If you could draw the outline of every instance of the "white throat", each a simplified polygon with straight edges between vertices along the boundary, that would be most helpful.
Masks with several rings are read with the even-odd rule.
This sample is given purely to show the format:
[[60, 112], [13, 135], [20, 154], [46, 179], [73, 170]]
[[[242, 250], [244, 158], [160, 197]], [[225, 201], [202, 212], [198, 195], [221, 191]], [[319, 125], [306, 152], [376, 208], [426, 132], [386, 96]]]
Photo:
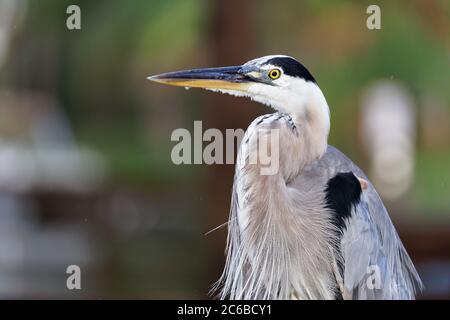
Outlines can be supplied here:
[[325, 152], [327, 147], [327, 143], [330, 126], [330, 111], [326, 100], [321, 90], [316, 83], [305, 81], [303, 79], [287, 76], [277, 80], [279, 85], [271, 87], [266, 85], [256, 84], [249, 87], [250, 97], [254, 100], [272, 107], [276, 110], [290, 115], [294, 121], [295, 125], [303, 128], [307, 135], [299, 138], [303, 139], [309, 139], [310, 144], [313, 148], [309, 151], [313, 152], [313, 157], [321, 157]]
[[321, 157], [326, 152], [328, 141], [328, 137], [330, 129], [330, 111], [326, 100], [320, 88], [314, 83], [306, 82], [305, 87], [306, 88], [304, 98], [301, 105], [299, 105], [299, 110], [295, 107], [287, 112], [293, 117], [294, 121], [297, 125], [304, 126], [308, 129], [305, 130], [310, 134], [307, 138], [311, 140], [311, 144], [313, 147], [317, 157]]
[[273, 82], [277, 85], [272, 86], [261, 83], [256, 83], [249, 86], [248, 92], [244, 92], [224, 89], [207, 89], [209, 90], [239, 96], [249, 97], [253, 100], [271, 107], [276, 110], [291, 116], [296, 126], [300, 127], [306, 135], [299, 138], [308, 140], [308, 145], [312, 147], [308, 151], [312, 159], [320, 158], [326, 151], [329, 131], [330, 129], [330, 111], [326, 100], [321, 90], [317, 84], [300, 78], [284, 75], [279, 79]]

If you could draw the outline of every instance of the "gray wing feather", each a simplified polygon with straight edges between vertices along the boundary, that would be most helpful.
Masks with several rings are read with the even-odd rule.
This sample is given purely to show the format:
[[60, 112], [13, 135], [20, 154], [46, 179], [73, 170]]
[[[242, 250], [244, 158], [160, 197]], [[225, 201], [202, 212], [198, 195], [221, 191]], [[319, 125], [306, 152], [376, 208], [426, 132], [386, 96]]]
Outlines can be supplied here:
[[[360, 202], [355, 206], [352, 216], [346, 223], [346, 229], [343, 233], [341, 244], [341, 252], [344, 265], [344, 298], [355, 299], [414, 299], [417, 289], [421, 290], [423, 286], [415, 268], [404, 247], [378, 194], [370, 182], [368, 188], [363, 193]], [[321, 172], [322, 179], [326, 180], [333, 177], [337, 172], [347, 172], [351, 171], [358, 176], [368, 180], [364, 173], [350, 160], [338, 150], [333, 147], [329, 146], [326, 154], [314, 167], [316, 172]]]
[[[401, 242], [385, 208], [380, 198], [370, 182], [368, 188], [363, 192], [360, 202], [354, 207], [352, 216], [346, 223], [346, 228], [343, 233], [340, 245], [340, 253], [336, 253], [335, 261], [343, 262], [343, 275], [335, 275], [345, 299], [414, 299], [416, 290], [422, 288], [422, 284], [413, 264]], [[221, 299], [230, 296], [235, 297], [237, 292], [245, 291], [246, 272], [235, 272], [240, 268], [239, 261], [240, 236], [237, 215], [239, 204], [237, 185], [236, 180], [233, 186], [233, 194], [227, 246], [227, 261], [224, 272], [215, 289], [222, 287]], [[290, 186], [302, 190], [310, 188], [321, 184], [325, 187], [328, 181], [340, 172], [351, 172], [360, 177], [368, 180], [364, 173], [343, 154], [333, 147], [329, 146], [325, 155], [319, 160], [305, 169], [299, 177], [290, 182]], [[373, 266], [378, 267], [381, 286], [374, 285], [372, 289], [368, 283], [373, 273]], [[339, 272], [338, 267], [334, 272]]]

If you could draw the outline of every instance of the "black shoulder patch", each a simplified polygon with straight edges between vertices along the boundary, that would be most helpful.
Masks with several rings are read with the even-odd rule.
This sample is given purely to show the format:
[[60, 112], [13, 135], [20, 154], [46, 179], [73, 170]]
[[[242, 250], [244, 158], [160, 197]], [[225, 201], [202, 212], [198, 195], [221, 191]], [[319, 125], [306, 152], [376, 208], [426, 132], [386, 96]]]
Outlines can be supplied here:
[[316, 83], [316, 81], [309, 71], [302, 64], [296, 60], [290, 57], [274, 57], [276, 58], [269, 59], [266, 63], [272, 64], [281, 68], [285, 74], [295, 77], [299, 77], [311, 82]]
[[326, 192], [327, 207], [333, 211], [334, 215], [334, 221], [341, 231], [345, 229], [345, 219], [350, 218], [352, 207], [357, 204], [360, 200], [362, 189], [359, 181], [351, 171], [346, 173], [339, 173], [333, 178], [328, 181]]

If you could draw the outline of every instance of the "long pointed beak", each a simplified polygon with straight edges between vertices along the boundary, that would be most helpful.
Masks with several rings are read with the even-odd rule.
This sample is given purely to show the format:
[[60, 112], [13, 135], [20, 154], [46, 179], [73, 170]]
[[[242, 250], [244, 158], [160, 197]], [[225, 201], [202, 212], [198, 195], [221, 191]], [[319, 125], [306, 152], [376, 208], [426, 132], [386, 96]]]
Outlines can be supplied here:
[[230, 66], [232, 67], [211, 68], [187, 70], [180, 71], [161, 74], [149, 77], [148, 78], [149, 80], [165, 84], [176, 86], [199, 88], [214, 89], [236, 90], [241, 91], [246, 91], [251, 82], [251, 79], [241, 72], [242, 66]]

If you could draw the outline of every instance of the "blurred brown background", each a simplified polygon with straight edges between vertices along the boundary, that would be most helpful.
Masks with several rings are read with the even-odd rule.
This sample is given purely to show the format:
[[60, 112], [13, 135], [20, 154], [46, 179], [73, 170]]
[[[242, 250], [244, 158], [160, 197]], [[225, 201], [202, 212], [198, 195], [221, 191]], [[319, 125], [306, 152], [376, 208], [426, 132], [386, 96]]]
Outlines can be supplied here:
[[[164, 87], [145, 80], [148, 75], [180, 69], [239, 64], [256, 57], [271, 54], [286, 54], [296, 57], [312, 71], [326, 96], [332, 112], [331, 143], [346, 153], [368, 173], [382, 195], [397, 228], [426, 286], [423, 298], [450, 298], [450, 2], [445, 0], [419, 1], [274, 1], [141, 0], [55, 1], [0, 0], [0, 298], [146, 298], [207, 298], [209, 287], [220, 275], [224, 262], [225, 228], [203, 235], [227, 220], [234, 165], [174, 165], [169, 157], [175, 142], [169, 141], [172, 131], [179, 128], [193, 129], [193, 120], [203, 120], [203, 128], [246, 128], [255, 116], [272, 111], [253, 102], [203, 91]], [[82, 272], [82, 291], [69, 291], [66, 287], [66, 267], [72, 264], [80, 265]], [[366, 8], [375, 3], [381, 7], [382, 30], [368, 30]], [[75, 3], [81, 8], [81, 30], [68, 31], [66, 8]]]

